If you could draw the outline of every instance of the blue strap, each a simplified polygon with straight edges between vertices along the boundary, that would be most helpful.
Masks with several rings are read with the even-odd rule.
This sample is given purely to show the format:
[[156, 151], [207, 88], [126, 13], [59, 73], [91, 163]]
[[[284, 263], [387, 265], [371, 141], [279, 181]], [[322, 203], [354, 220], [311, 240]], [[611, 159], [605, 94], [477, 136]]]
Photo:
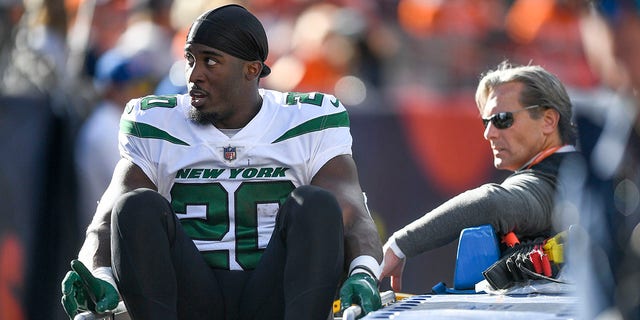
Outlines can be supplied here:
[[480, 293], [473, 290], [475, 289], [462, 290], [450, 288], [448, 288], [444, 282], [439, 282], [439, 283], [432, 287], [432, 292], [435, 294], [475, 294]]

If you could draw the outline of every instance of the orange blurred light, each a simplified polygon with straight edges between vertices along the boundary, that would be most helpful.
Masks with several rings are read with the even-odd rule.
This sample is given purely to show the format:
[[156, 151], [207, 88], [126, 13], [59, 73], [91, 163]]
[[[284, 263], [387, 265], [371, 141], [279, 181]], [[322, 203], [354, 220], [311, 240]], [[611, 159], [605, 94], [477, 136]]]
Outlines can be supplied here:
[[441, 1], [411, 0], [401, 0], [398, 4], [398, 20], [402, 28], [409, 33], [419, 37], [426, 36], [430, 33], [436, 16], [440, 10], [441, 5]]
[[505, 24], [507, 33], [516, 41], [522, 43], [528, 43], [535, 39], [541, 27], [552, 15], [555, 5], [555, 0], [517, 0], [513, 5], [507, 14]]

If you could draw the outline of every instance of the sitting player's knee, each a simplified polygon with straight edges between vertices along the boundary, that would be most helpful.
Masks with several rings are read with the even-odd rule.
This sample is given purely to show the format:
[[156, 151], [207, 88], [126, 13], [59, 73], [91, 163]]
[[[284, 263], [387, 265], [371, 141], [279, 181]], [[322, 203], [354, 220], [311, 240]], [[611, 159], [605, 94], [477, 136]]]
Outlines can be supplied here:
[[297, 214], [305, 216], [304, 220], [309, 221], [319, 220], [324, 221], [342, 220], [342, 215], [340, 207], [336, 198], [332, 193], [325, 189], [317, 186], [306, 185], [296, 188], [291, 194], [291, 200], [295, 201], [301, 210], [298, 210]]
[[167, 205], [169, 203], [159, 193], [151, 189], [141, 188], [126, 193], [119, 197], [115, 204], [112, 212], [114, 217], [120, 220], [125, 219], [136, 219], [139, 221], [147, 221], [154, 216], [159, 216], [159, 214], [164, 213], [169, 209]]

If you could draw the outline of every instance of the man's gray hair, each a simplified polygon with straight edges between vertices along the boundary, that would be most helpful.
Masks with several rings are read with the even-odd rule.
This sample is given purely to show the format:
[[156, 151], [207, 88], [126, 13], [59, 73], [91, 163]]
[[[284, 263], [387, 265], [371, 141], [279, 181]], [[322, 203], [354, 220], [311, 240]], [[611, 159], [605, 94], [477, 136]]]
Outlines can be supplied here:
[[[513, 65], [506, 61], [502, 61], [495, 70], [491, 70], [484, 74], [482, 76], [477, 89], [475, 98], [478, 109], [482, 112], [491, 91], [496, 87], [503, 84], [513, 82], [518, 82], [524, 84], [524, 88], [519, 98], [519, 102], [524, 106], [539, 105], [543, 107], [555, 109], [559, 114], [560, 118], [558, 126], [560, 137], [563, 143], [568, 144], [575, 144], [577, 135], [576, 129], [572, 122], [572, 105], [570, 99], [564, 86], [557, 77], [540, 66], [536, 65]], [[528, 110], [528, 111], [534, 119], [541, 115], [540, 107]]]

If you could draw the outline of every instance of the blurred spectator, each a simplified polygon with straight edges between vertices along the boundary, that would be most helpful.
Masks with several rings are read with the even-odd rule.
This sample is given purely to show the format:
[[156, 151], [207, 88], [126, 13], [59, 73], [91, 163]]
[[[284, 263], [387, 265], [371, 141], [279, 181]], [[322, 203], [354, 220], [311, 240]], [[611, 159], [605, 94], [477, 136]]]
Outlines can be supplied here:
[[67, 26], [67, 16], [62, 0], [55, 0], [41, 1], [32, 0], [24, 2], [26, 10], [15, 30], [15, 37], [12, 43], [13, 47], [0, 84], [0, 90], [7, 92], [29, 92], [33, 90], [41, 92], [55, 92], [55, 88], [60, 87], [66, 71], [65, 67], [68, 53], [66, 42]]
[[13, 47], [15, 26], [17, 26], [24, 12], [24, 8], [21, 0], [1, 0], [0, 3], [0, 76], [10, 62], [10, 54]]
[[[335, 15], [339, 8], [333, 4], [322, 3], [309, 6], [296, 20], [293, 29], [291, 44], [291, 53], [280, 59], [273, 65], [274, 71], [273, 76], [265, 80], [265, 84], [286, 91], [299, 91], [303, 92], [314, 90], [331, 93], [335, 92], [334, 85], [338, 79], [346, 73], [354, 58], [354, 50], [353, 43], [336, 33], [333, 28]], [[281, 70], [287, 72], [277, 72]]]
[[114, 47], [118, 39], [125, 29], [127, 25], [128, 14], [127, 9], [127, 4], [128, 0], [67, 0], [67, 7], [70, 13], [71, 21], [71, 26], [69, 34], [69, 45], [71, 50], [71, 54], [69, 63], [71, 64], [69, 68], [71, 77], [81, 75], [85, 76], [89, 79], [93, 77], [95, 73], [95, 65], [98, 58], [105, 52]]
[[174, 31], [169, 22], [169, 16], [172, 0], [129, 0], [129, 21], [126, 29], [119, 39], [116, 45], [126, 55], [133, 55], [137, 52], [145, 51], [152, 53], [148, 57], [154, 77], [161, 78], [167, 74], [173, 61], [171, 54], [172, 39]]
[[582, 43], [582, 18], [588, 9], [587, 1], [581, 0], [516, 0], [506, 14], [504, 27], [513, 44], [507, 54], [512, 55], [512, 60], [521, 63], [532, 62], [543, 65], [557, 73], [559, 77], [568, 88], [592, 89], [598, 86], [599, 82], [598, 77], [589, 66]]
[[151, 94], [158, 81], [153, 64], [155, 60], [148, 58], [152, 55], [147, 50], [133, 53], [126, 53], [118, 47], [107, 51], [97, 62], [95, 82], [102, 99], [94, 108], [92, 113], [84, 123], [80, 131], [76, 142], [75, 163], [78, 177], [79, 191], [79, 227], [84, 231], [95, 211], [97, 202], [111, 179], [111, 174], [120, 157], [118, 147], [118, 134], [120, 118], [126, 104], [132, 98]]
[[468, 0], [438, 1], [402, 0], [398, 3], [397, 19], [402, 30], [407, 36], [404, 42], [405, 49], [398, 61], [398, 67], [394, 69], [400, 72], [394, 85], [400, 88], [414, 83], [446, 93], [451, 90], [454, 94], [460, 89], [475, 88], [477, 75], [504, 59], [502, 52], [496, 52], [496, 47], [486, 45], [490, 41], [495, 41], [495, 36], [503, 25], [504, 16], [508, 6], [508, 2], [501, 0], [480, 1]]
[[[188, 27], [173, 25], [178, 27], [175, 29], [177, 30], [172, 39], [171, 48], [171, 56], [173, 60], [172, 64], [170, 66], [169, 70], [162, 78], [155, 89], [154, 94], [156, 95], [179, 94], [187, 92], [186, 78], [184, 74], [184, 70], [186, 66], [186, 61], [184, 57], [184, 40], [187, 37]], [[203, 8], [203, 12], [209, 10]], [[197, 17], [193, 17], [194, 21]]]
[[[75, 163], [80, 189], [79, 204], [79, 226], [83, 231], [95, 211], [97, 202], [111, 179], [111, 174], [119, 157], [117, 138], [120, 116], [127, 102], [132, 98], [151, 94], [162, 77], [167, 74], [173, 59], [170, 53], [173, 28], [169, 22], [172, 0], [106, 0], [96, 3], [96, 10], [92, 25], [104, 22], [107, 13], [113, 13], [115, 21], [119, 24], [121, 33], [117, 39], [111, 38], [114, 34], [96, 30], [95, 36], [105, 36], [94, 43], [94, 54], [100, 53], [105, 45], [110, 45], [105, 52], [100, 55], [94, 67], [94, 83], [99, 103], [90, 107], [89, 114], [82, 127], [76, 141]], [[119, 29], [112, 27], [108, 30], [115, 31]]]
[[[371, 104], [380, 104], [377, 94], [386, 81], [382, 74], [385, 59], [396, 53], [399, 47], [397, 40], [387, 27], [381, 23], [375, 15], [378, 4], [353, 3], [348, 7], [338, 3], [324, 2], [313, 2], [301, 8], [301, 12], [292, 19], [278, 22], [267, 26], [268, 32], [273, 31], [276, 42], [271, 59], [274, 71], [271, 77], [265, 80], [265, 87], [274, 88], [278, 90], [303, 92], [315, 90], [333, 93], [349, 106], [357, 106], [364, 103], [368, 108], [372, 108]], [[369, 97], [375, 97], [366, 102]]]
[[[640, 101], [638, 94], [640, 83], [640, 3], [632, 0], [599, 0], [594, 2], [602, 15], [609, 23], [610, 29], [599, 33], [601, 43], [606, 49], [598, 52], [613, 52], [622, 69], [615, 63], [597, 64], [595, 70], [610, 74], [623, 72], [624, 77], [602, 77], [612, 82], [604, 83], [608, 90], [601, 90], [586, 99], [576, 100], [576, 119], [580, 134], [580, 145], [585, 155], [584, 161], [567, 164], [564, 170], [565, 179], [575, 182], [576, 189], [565, 195], [565, 205], [559, 209], [577, 221], [577, 231], [571, 241], [569, 261], [576, 270], [578, 292], [583, 303], [580, 309], [584, 319], [640, 319], [640, 225]], [[608, 60], [600, 56], [590, 60], [601, 62]], [[614, 69], [605, 70], [603, 65]]]

